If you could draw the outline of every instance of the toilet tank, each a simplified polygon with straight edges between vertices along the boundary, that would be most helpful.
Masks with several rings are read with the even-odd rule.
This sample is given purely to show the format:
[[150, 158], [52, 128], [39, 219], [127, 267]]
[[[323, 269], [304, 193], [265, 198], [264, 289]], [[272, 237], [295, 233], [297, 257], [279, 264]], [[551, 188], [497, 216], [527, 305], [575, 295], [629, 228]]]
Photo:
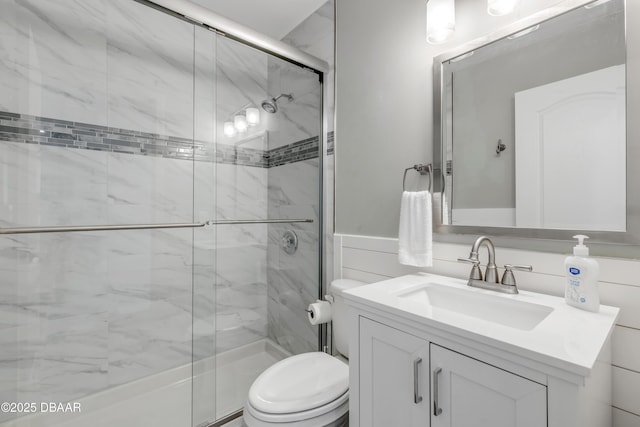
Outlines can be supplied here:
[[333, 296], [334, 300], [332, 307], [332, 326], [333, 340], [337, 351], [344, 356], [348, 358], [348, 326], [347, 307], [344, 302], [342, 294], [345, 291], [366, 284], [363, 282], [347, 279], [339, 279], [333, 281], [330, 286], [329, 293]]

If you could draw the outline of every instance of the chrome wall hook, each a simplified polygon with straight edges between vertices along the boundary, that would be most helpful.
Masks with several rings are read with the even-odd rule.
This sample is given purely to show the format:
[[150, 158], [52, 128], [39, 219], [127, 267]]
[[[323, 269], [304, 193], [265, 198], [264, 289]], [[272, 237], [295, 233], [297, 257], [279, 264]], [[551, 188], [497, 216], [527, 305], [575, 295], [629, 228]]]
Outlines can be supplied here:
[[503, 140], [499, 139], [497, 144], [496, 153], [499, 157], [501, 152], [506, 150], [506, 145], [501, 141]]

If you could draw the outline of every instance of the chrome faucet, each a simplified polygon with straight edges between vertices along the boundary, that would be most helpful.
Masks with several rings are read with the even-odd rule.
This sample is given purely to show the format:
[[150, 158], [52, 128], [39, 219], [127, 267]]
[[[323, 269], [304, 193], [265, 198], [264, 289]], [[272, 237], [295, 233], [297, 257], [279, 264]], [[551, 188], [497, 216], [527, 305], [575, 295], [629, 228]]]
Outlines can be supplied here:
[[[469, 258], [458, 258], [458, 261], [465, 262], [473, 264], [467, 285], [469, 286], [492, 290], [505, 293], [514, 294], [518, 293], [515, 277], [513, 274], [513, 270], [533, 271], [531, 266], [512, 265], [510, 264], [505, 265], [505, 273], [499, 283], [497, 267], [495, 263], [495, 247], [491, 240], [485, 236], [479, 236], [473, 244]], [[480, 262], [478, 254], [480, 249], [483, 245], [487, 247], [488, 253], [488, 261], [484, 276], [482, 274], [480, 267]]]

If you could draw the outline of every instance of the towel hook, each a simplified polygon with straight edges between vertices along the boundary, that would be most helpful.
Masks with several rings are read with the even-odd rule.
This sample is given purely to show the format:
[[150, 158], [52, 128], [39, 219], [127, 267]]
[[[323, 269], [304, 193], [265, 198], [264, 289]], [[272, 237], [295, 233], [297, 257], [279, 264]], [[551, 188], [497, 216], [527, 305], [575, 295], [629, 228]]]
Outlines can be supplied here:
[[428, 191], [431, 191], [432, 187], [432, 164], [427, 164], [425, 165], [421, 164], [417, 164], [413, 166], [405, 169], [403, 179], [403, 191], [406, 191], [406, 175], [409, 170], [415, 170], [420, 173], [420, 175], [428, 175], [429, 179]]

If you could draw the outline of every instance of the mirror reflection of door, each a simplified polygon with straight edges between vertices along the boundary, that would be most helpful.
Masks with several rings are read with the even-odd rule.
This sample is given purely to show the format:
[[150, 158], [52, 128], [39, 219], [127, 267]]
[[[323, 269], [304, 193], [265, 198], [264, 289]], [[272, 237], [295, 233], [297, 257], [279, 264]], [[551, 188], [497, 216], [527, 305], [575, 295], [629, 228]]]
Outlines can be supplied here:
[[441, 203], [447, 210], [442, 216], [443, 224], [540, 230], [564, 229], [570, 230], [626, 232], [627, 209], [625, 81], [626, 67], [625, 0], [611, 0], [606, 2], [596, 2], [572, 9], [505, 36], [484, 42], [473, 41], [435, 59], [442, 68], [435, 74], [441, 95], [436, 116], [441, 118], [442, 164], [447, 166]]
[[625, 231], [626, 227], [625, 110], [625, 65], [618, 65], [515, 93], [516, 139], [516, 227]]

